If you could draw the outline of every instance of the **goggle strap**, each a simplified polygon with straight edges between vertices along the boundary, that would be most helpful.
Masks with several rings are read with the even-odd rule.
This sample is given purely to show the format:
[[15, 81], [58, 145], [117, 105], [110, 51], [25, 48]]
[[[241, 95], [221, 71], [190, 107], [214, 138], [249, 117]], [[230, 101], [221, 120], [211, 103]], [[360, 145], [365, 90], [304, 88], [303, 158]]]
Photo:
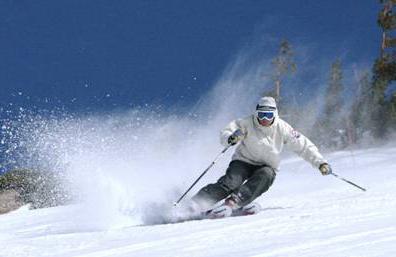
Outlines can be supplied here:
[[258, 104], [257, 103], [256, 110], [267, 111], [275, 111], [276, 109], [276, 107], [268, 106], [261, 106]]

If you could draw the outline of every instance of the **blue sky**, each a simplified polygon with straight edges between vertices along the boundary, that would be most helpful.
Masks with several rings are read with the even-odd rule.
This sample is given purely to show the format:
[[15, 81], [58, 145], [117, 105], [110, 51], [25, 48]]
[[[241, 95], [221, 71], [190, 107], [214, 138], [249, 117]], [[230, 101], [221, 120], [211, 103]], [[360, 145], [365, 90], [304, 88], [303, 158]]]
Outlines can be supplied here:
[[[212, 87], [216, 80], [240, 49], [247, 47], [258, 37], [267, 37], [275, 41], [286, 38], [292, 43], [312, 47], [314, 56], [318, 61], [339, 56], [351, 63], [371, 63], [379, 53], [380, 31], [376, 23], [377, 12], [381, 8], [377, 0], [360, 1], [352, 0], [319, 1], [315, 0], [263, 1], [252, 0], [238, 1], [141, 1], [65, 0], [21, 1], [3, 0], [0, 5], [0, 105], [6, 109], [9, 105], [50, 109], [54, 107], [63, 107], [74, 112], [109, 110], [153, 103], [169, 106], [179, 103], [193, 103]], [[268, 52], [277, 50], [268, 44]]]

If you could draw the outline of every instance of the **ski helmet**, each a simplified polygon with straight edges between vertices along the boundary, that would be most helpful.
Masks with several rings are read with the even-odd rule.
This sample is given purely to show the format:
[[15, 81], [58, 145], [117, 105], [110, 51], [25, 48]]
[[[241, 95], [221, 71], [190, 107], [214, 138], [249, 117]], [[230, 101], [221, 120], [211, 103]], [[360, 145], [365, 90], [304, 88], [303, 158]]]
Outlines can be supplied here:
[[270, 126], [278, 115], [278, 113], [275, 99], [272, 97], [265, 96], [260, 99], [257, 104], [256, 109], [255, 115], [260, 125], [265, 126]]

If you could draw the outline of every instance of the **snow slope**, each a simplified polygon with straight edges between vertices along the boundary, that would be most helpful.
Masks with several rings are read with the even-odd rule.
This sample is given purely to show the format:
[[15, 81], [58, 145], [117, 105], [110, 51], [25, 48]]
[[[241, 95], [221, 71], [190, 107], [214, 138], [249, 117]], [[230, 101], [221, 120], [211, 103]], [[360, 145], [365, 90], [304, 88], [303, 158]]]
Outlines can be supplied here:
[[368, 192], [363, 192], [331, 176], [323, 177], [303, 161], [297, 158], [285, 159], [273, 187], [259, 201], [265, 210], [257, 215], [214, 220], [191, 221], [177, 224], [153, 225], [139, 225], [140, 220], [120, 216], [118, 225], [109, 228], [103, 228], [95, 225], [95, 221], [84, 215], [83, 207], [78, 205], [36, 210], [21, 209], [12, 213], [0, 216], [0, 256], [10, 257], [15, 256], [82, 256], [86, 257], [127, 256], [257, 256], [265, 257], [270, 256], [338, 256], [384, 256], [389, 257], [396, 256], [396, 162], [396, 147], [385, 147], [351, 152], [337, 152], [327, 156], [336, 173], [367, 188]]

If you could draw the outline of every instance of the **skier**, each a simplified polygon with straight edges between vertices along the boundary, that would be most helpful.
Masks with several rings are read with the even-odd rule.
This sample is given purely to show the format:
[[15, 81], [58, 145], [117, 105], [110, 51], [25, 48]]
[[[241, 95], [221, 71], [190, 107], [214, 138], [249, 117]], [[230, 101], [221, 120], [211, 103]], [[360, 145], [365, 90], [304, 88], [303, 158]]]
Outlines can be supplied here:
[[[221, 143], [225, 146], [239, 144], [236, 149], [225, 175], [220, 178], [216, 183], [205, 186], [191, 199], [190, 208], [195, 212], [205, 213], [209, 218], [216, 218], [230, 216], [235, 212], [239, 212], [243, 214], [254, 214], [261, 207], [252, 201], [258, 197], [269, 189], [275, 179], [277, 170], [280, 162], [280, 154], [285, 147], [291, 150], [320, 170], [323, 175], [328, 175], [332, 173], [331, 167], [319, 152], [316, 146], [306, 137], [295, 130], [286, 122], [279, 117], [275, 100], [271, 97], [262, 97], [257, 104], [255, 113], [245, 118], [232, 121], [221, 133]], [[225, 199], [224, 203], [213, 209], [212, 208], [219, 202]]]

